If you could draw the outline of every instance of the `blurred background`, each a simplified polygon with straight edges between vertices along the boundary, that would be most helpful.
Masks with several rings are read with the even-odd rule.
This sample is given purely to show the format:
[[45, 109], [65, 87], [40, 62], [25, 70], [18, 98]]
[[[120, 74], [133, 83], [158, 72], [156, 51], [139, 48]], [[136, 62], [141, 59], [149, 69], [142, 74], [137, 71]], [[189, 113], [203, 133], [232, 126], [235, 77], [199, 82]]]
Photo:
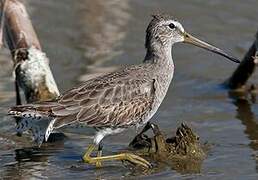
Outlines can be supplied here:
[[[182, 122], [186, 122], [200, 135], [202, 142], [209, 142], [212, 146], [211, 150], [201, 169], [201, 173], [195, 174], [181, 174], [168, 167], [159, 170], [147, 175], [137, 175], [117, 162], [108, 163], [106, 167], [97, 170], [92, 166], [80, 162], [81, 156], [90, 142], [94, 131], [85, 127], [69, 127], [62, 130], [68, 137], [61, 141], [46, 144], [40, 149], [33, 146], [29, 137], [15, 137], [15, 121], [6, 116], [7, 108], [15, 104], [15, 94], [12, 73], [12, 61], [8, 50], [2, 48], [0, 56], [0, 178], [7, 178], [18, 179], [39, 178], [63, 178], [114, 179], [122, 177], [132, 177], [139, 176], [151, 179], [191, 178], [206, 179], [258, 179], [258, 104], [247, 101], [240, 102], [230, 98], [227, 91], [219, 85], [229, 77], [237, 65], [219, 56], [195, 47], [183, 44], [178, 44], [173, 47], [173, 58], [176, 66], [174, 79], [165, 100], [156, 115], [152, 118], [152, 122], [157, 123], [167, 135], [172, 136], [176, 127]], [[63, 92], [79, 83], [102, 73], [111, 71], [122, 65], [140, 63], [143, 59], [145, 54], [144, 43], [146, 28], [151, 18], [151, 14], [158, 12], [163, 12], [171, 14], [183, 24], [185, 30], [199, 38], [212, 44], [241, 59], [252, 43], [258, 26], [258, 18], [257, 13], [258, 1], [254, 0], [194, 0], [190, 1], [186, 0], [107, 0], [78, 0], [74, 1], [66, 0], [23, 0], [25, 5], [31, 17], [33, 24], [43, 48], [50, 60], [51, 68], [60, 91]], [[104, 141], [104, 153], [114, 153], [126, 147], [135, 134], [133, 130], [117, 136], [108, 137]], [[256, 73], [250, 80], [257, 84], [258, 78]]]

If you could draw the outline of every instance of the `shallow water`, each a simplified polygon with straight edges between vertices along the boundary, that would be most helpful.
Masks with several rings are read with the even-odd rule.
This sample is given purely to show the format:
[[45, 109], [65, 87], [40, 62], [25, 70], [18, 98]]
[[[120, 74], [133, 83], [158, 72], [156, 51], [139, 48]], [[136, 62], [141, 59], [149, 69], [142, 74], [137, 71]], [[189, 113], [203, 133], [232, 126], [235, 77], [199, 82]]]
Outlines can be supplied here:
[[[1, 178], [22, 179], [36, 178], [65, 179], [77, 178], [100, 179], [117, 179], [121, 177], [151, 179], [180, 179], [258, 179], [258, 104], [247, 101], [236, 101], [230, 98], [227, 91], [219, 85], [230, 75], [237, 65], [228, 61], [223, 58], [190, 45], [178, 44], [172, 49], [176, 66], [175, 75], [172, 85], [164, 102], [152, 121], [159, 124], [166, 134], [172, 134], [174, 129], [182, 122], [189, 124], [200, 136], [203, 142], [208, 142], [212, 147], [207, 159], [203, 162], [200, 172], [196, 174], [188, 173], [184, 174], [165, 166], [147, 174], [136, 172], [122, 166], [120, 162], [106, 163], [105, 168], [95, 169], [93, 166], [81, 163], [81, 156], [87, 146], [91, 141], [94, 130], [83, 127], [74, 128], [70, 127], [63, 129], [66, 137], [55, 143], [47, 143], [40, 149], [33, 146], [28, 137], [16, 137], [14, 130], [15, 122], [6, 115], [7, 108], [15, 103], [15, 96], [12, 75], [12, 64], [8, 50], [1, 50], [0, 61], [0, 172]], [[211, 0], [207, 1], [195, 0], [190, 1], [184, 0], [140, 0], [117, 0], [101, 1], [79, 0], [75, 1], [65, 0], [26, 0], [25, 4], [29, 11], [34, 26], [45, 51], [50, 59], [52, 70], [61, 92], [97, 74], [110, 71], [121, 65], [139, 63], [143, 58], [145, 53], [144, 46], [145, 29], [150, 19], [150, 14], [157, 12], [166, 12], [173, 15], [182, 22], [186, 30], [200, 38], [230, 52], [237, 57], [241, 58], [251, 45], [258, 23], [257, 9], [258, 1], [252, 0], [227, 0]], [[126, 147], [135, 134], [132, 129], [121, 135], [106, 138], [104, 142], [104, 154], [114, 153]], [[253, 75], [252, 81], [257, 83], [257, 75]]]

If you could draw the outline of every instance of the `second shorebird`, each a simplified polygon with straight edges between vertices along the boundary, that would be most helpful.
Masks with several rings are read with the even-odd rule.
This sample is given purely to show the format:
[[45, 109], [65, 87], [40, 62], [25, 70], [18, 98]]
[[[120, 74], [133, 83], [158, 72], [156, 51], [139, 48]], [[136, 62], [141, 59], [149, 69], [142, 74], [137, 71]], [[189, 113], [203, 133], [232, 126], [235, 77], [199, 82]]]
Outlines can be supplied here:
[[[90, 127], [94, 127], [97, 131], [92, 145], [89, 146], [83, 158], [86, 163], [93, 163], [100, 167], [101, 161], [110, 160], [127, 160], [135, 164], [141, 165], [145, 167], [150, 167], [150, 163], [138, 156], [128, 153], [106, 156], [101, 156], [101, 150], [99, 150], [97, 158], [90, 155], [97, 147], [105, 136], [115, 134], [123, 131], [130, 127], [137, 127], [143, 125], [148, 122], [158, 109], [166, 94], [173, 77], [174, 69], [174, 65], [171, 52], [173, 43], [182, 42], [190, 43], [221, 55], [235, 62], [239, 62], [238, 60], [228, 55], [221, 50], [202, 41], [201, 41], [187, 33], [179, 22], [167, 15], [154, 15], [146, 31], [146, 40], [145, 45], [147, 52], [143, 63], [127, 67], [115, 72], [111, 73], [89, 80], [78, 86], [66, 92], [56, 100], [50, 102], [46, 102], [16, 106], [10, 109], [9, 114], [15, 116], [24, 118], [18, 122], [17, 131], [20, 133], [27, 130], [31, 130], [36, 141], [41, 144], [45, 138], [46, 142], [53, 129], [59, 128], [65, 125], [77, 122], [83, 123]], [[45, 128], [42, 122], [47, 122]]]

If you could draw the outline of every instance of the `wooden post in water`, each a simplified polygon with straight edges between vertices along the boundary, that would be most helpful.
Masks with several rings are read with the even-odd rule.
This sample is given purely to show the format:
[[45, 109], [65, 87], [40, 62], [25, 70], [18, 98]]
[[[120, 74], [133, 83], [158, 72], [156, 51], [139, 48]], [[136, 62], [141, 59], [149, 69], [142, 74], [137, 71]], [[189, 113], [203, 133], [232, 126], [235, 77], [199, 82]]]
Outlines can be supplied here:
[[230, 78], [226, 81], [225, 85], [227, 86], [231, 89], [244, 89], [246, 83], [252, 74], [255, 70], [255, 67], [258, 62], [258, 32], [257, 32], [255, 41], [253, 43], [246, 54], [245, 55], [243, 59], [239, 65]]
[[59, 91], [56, 84], [49, 66], [49, 60], [44, 52], [42, 52], [41, 46], [38, 39], [33, 27], [30, 19], [25, 7], [20, 1], [16, 0], [1, 0], [1, 28], [0, 33], [1, 43], [5, 40], [11, 52], [14, 64], [15, 84], [17, 96], [17, 104], [21, 104], [19, 92], [20, 87], [23, 90], [27, 103], [35, 102], [40, 101], [45, 101], [53, 99], [59, 96]]

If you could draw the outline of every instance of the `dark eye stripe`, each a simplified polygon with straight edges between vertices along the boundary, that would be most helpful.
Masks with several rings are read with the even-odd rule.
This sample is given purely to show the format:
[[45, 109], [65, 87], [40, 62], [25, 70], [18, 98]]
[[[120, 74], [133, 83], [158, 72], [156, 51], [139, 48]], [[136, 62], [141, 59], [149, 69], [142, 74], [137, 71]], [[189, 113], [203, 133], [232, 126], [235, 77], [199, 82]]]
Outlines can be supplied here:
[[176, 27], [173, 23], [170, 23], [169, 26], [172, 30], [173, 29]]

